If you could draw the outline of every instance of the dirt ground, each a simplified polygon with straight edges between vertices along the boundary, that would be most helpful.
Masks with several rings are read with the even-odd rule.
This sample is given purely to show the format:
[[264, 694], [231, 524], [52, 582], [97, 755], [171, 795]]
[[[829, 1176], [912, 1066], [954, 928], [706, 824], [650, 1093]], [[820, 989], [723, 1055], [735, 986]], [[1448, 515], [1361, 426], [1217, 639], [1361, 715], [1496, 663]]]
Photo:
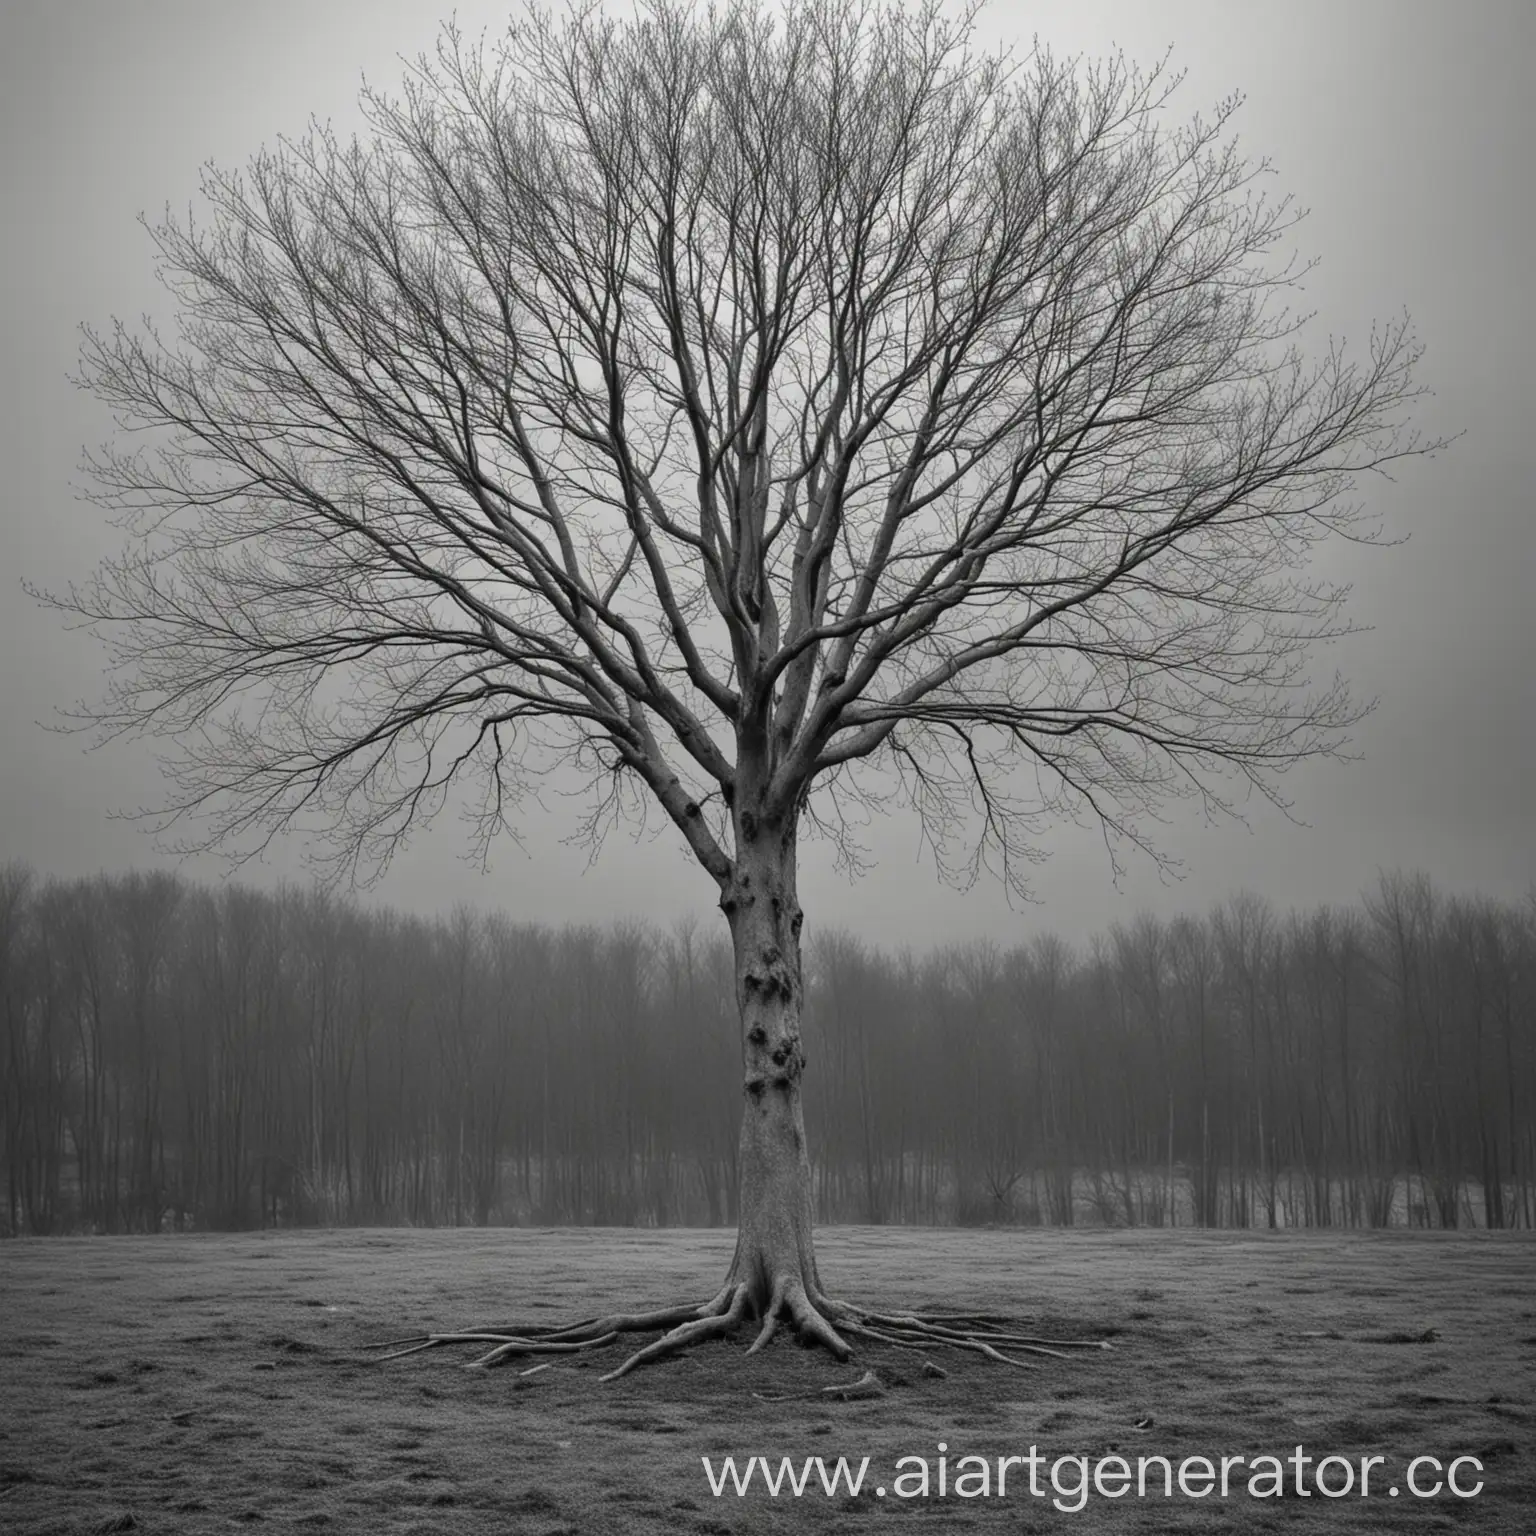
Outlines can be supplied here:
[[[585, 1316], [615, 1306], [708, 1296], [731, 1258], [729, 1232], [578, 1230], [313, 1231], [221, 1236], [23, 1240], [0, 1244], [0, 1531], [202, 1533], [237, 1527], [318, 1533], [699, 1533], [930, 1530], [1536, 1532], [1536, 1242], [1526, 1235], [991, 1231], [842, 1228], [820, 1234], [822, 1272], [833, 1293], [874, 1305], [1008, 1313], [1040, 1332], [1112, 1338], [1113, 1350], [1017, 1371], [949, 1350], [923, 1355], [870, 1345], [850, 1369], [781, 1335], [762, 1356], [743, 1356], [752, 1331], [602, 1386], [616, 1352], [559, 1362], [536, 1374], [458, 1369], [469, 1354], [435, 1351], [379, 1365], [362, 1346], [429, 1327]], [[1299, 1443], [1310, 1457], [1380, 1455], [1368, 1497], [1297, 1496], [1288, 1459], [1284, 1497], [1252, 1498], [1238, 1466], [1227, 1498], [1166, 1496], [1155, 1463], [1148, 1497], [1090, 1495], [1074, 1513], [1075, 1464], [1051, 1470], [1057, 1456], [1194, 1457], [1292, 1455]], [[871, 1460], [859, 1496], [825, 1494], [815, 1473], [804, 1494], [712, 1493], [702, 1463], [753, 1457]], [[1389, 1497], [1413, 1456], [1479, 1458], [1480, 1496]], [[766, 1399], [852, 1381], [872, 1367], [886, 1389], [870, 1400]], [[985, 1457], [990, 1497], [938, 1494], [940, 1454], [950, 1481]], [[997, 1497], [997, 1458], [1040, 1451], [1038, 1498], [1018, 1465]], [[926, 1459], [930, 1496], [907, 1496], [922, 1485], [908, 1456]]]

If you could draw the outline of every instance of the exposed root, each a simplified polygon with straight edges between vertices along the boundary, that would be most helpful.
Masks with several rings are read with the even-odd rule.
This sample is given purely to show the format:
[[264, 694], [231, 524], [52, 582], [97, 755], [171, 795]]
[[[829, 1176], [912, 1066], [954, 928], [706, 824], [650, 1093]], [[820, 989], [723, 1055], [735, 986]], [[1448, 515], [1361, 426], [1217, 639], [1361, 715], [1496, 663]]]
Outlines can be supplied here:
[[872, 1398], [884, 1395], [886, 1387], [873, 1370], [867, 1370], [856, 1382], [839, 1384], [804, 1392], [783, 1394], [771, 1394], [753, 1393], [753, 1397], [761, 1401], [775, 1403], [802, 1400], [812, 1401], [830, 1399], [848, 1401]]
[[829, 1349], [838, 1360], [846, 1360], [852, 1356], [851, 1347], [842, 1339], [823, 1314], [812, 1303], [803, 1286], [797, 1284], [790, 1290], [787, 1301], [791, 1316], [803, 1335]]
[[[732, 1334], [750, 1317], [761, 1325], [746, 1354], [763, 1352], [787, 1319], [804, 1342], [824, 1347], [840, 1361], [849, 1360], [854, 1351], [843, 1335], [926, 1355], [939, 1347], [966, 1351], [1021, 1370], [1037, 1368], [1017, 1355], [1021, 1354], [1068, 1360], [1072, 1350], [1112, 1348], [1106, 1340], [1049, 1338], [1012, 1331], [1009, 1319], [990, 1314], [935, 1314], [883, 1313], [830, 1298], [793, 1276], [776, 1279], [765, 1303], [760, 1289], [734, 1277], [708, 1302], [630, 1313], [615, 1313], [560, 1326], [523, 1323], [422, 1335], [386, 1341], [367, 1347], [385, 1350], [380, 1360], [394, 1360], [439, 1346], [473, 1344], [493, 1346], [470, 1363], [470, 1368], [493, 1368], [512, 1358], [575, 1355], [610, 1347], [624, 1334], [666, 1330], [599, 1379], [605, 1382], [619, 1379], [640, 1366], [677, 1353], [705, 1340]], [[525, 1375], [547, 1368], [547, 1361], [521, 1373]]]
[[722, 1313], [683, 1323], [660, 1339], [636, 1352], [613, 1371], [600, 1378], [603, 1383], [620, 1378], [643, 1363], [677, 1352], [704, 1339], [732, 1332], [745, 1314], [749, 1294], [747, 1285], [743, 1284], [737, 1288], [728, 1308]]
[[781, 1279], [775, 1286], [768, 1306], [765, 1310], [763, 1323], [760, 1332], [747, 1351], [748, 1355], [756, 1354], [765, 1348], [774, 1336], [785, 1301], [786, 1282]]
[[1007, 1331], [1007, 1319], [990, 1316], [885, 1314], [817, 1294], [813, 1302], [819, 1312], [835, 1320], [846, 1331], [897, 1347], [924, 1350], [942, 1346], [979, 1353], [1000, 1363], [1031, 1370], [1029, 1364], [999, 1352], [998, 1344], [1023, 1353], [1064, 1360], [1070, 1358], [1066, 1351], [1077, 1349], [1110, 1350], [1108, 1340], [1053, 1339]]
[[557, 1354], [574, 1353], [606, 1346], [619, 1336], [615, 1330], [585, 1341], [567, 1343], [559, 1342], [529, 1341], [514, 1339], [501, 1344], [487, 1354], [470, 1363], [469, 1368], [490, 1368], [515, 1355], [538, 1354]]

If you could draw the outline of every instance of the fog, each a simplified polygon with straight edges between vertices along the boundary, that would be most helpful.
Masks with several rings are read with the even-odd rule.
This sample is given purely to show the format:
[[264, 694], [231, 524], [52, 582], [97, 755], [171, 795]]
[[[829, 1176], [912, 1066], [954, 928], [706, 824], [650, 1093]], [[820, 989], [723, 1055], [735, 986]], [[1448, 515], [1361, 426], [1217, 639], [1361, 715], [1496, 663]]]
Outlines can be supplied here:
[[[1307, 286], [1312, 351], [1336, 333], [1363, 344], [1373, 319], [1409, 310], [1427, 350], [1419, 378], [1434, 392], [1417, 419], [1427, 436], [1465, 433], [1445, 454], [1360, 488], [1394, 547], [1342, 550], [1330, 570], [1355, 582], [1354, 619], [1369, 628], [1319, 658], [1381, 704], [1355, 733], [1356, 764], [1308, 764], [1285, 779], [1301, 826], [1256, 803], [1246, 827], [1174, 816], [1160, 840], [1187, 870], [1174, 887], [1134, 860], [1117, 888], [1096, 830], [1061, 827], [1035, 880], [1036, 906], [1011, 908], [995, 882], [961, 893], [939, 886], [912, 822], [898, 816], [868, 830], [875, 869], [855, 882], [836, 874], [824, 847], [806, 846], [800, 884], [809, 929], [836, 924], [888, 946], [986, 936], [1009, 944], [1040, 928], [1080, 937], [1145, 908], [1197, 910], [1244, 886], [1283, 907], [1352, 899], [1386, 867], [1429, 869], [1443, 889], [1516, 899], [1536, 873], [1536, 827], [1527, 786], [1533, 757], [1532, 436], [1528, 423], [1532, 301], [1526, 270], [1536, 237], [1525, 148], [1536, 136], [1525, 71], [1536, 41], [1536, 19], [1524, 4], [1292, 6], [1073, 4], [990, 8], [982, 32], [1027, 43], [1026, 26], [1060, 53], [1102, 54], [1114, 43], [1149, 64], [1172, 46], [1172, 66], [1189, 71], [1172, 113], [1184, 118], [1238, 88], [1248, 97], [1237, 123], [1246, 152], [1274, 160], [1276, 184], [1312, 210], [1297, 243], [1322, 262]], [[161, 791], [151, 749], [122, 742], [88, 753], [79, 739], [49, 732], [57, 707], [99, 694], [103, 652], [23, 594], [20, 577], [54, 588], [85, 576], [118, 535], [74, 490], [82, 448], [111, 432], [111, 421], [69, 383], [81, 322], [169, 314], [137, 216], [192, 203], [201, 161], [232, 165], [314, 116], [350, 124], [360, 77], [386, 87], [402, 73], [398, 57], [433, 45], [436, 18], [419, 4], [265, 5], [256, 9], [159, 4], [7, 7], [0, 15], [0, 112], [3, 116], [4, 501], [0, 627], [0, 855], [64, 877], [176, 864], [121, 813], [155, 803]], [[482, 871], [451, 813], [417, 836], [376, 890], [378, 900], [428, 915], [463, 901], [544, 922], [711, 914], [714, 891], [669, 830], [610, 838], [597, 861], [566, 841], [576, 813], [553, 782], [514, 844], [499, 843]], [[304, 848], [280, 842], [241, 879], [267, 885], [304, 876]], [[499, 6], [458, 5], [465, 31], [498, 25]], [[220, 875], [216, 859], [184, 866], [199, 880]]]

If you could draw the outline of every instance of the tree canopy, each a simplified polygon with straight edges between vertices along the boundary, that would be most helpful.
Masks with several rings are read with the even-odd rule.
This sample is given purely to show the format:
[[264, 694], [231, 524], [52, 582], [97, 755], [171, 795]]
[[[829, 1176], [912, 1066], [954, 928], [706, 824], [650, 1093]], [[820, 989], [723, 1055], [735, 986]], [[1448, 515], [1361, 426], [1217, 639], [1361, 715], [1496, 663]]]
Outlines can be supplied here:
[[1360, 710], [1339, 680], [1311, 681], [1308, 648], [1344, 628], [1343, 597], [1312, 559], [1320, 541], [1369, 530], [1352, 492], [1362, 475], [1429, 448], [1407, 429], [1417, 348], [1406, 319], [1380, 326], [1357, 358], [1332, 341], [1309, 360], [1292, 300], [1307, 267], [1288, 251], [1298, 215], [1231, 136], [1238, 97], [1170, 127], [1168, 70], [979, 51], [969, 13], [825, 0], [698, 10], [680, 0], [649, 0], [632, 21], [586, 6], [521, 16], [490, 46], [449, 28], [394, 95], [365, 90], [366, 133], [347, 139], [322, 126], [203, 181], [204, 210], [151, 226], [180, 328], [88, 332], [82, 380], [145, 439], [106, 447], [90, 463], [98, 493], [141, 537], [58, 603], [108, 632], [118, 664], [109, 698], [86, 715], [106, 732], [148, 730], [169, 742], [173, 819], [202, 839], [251, 848], [285, 827], [329, 828], [338, 867], [367, 878], [415, 824], [471, 783], [479, 837], [511, 824], [528, 786], [561, 765], [586, 775], [590, 835], [623, 810], [658, 804], [723, 891], [732, 873], [734, 813], [824, 830], [852, 863], [870, 803], [914, 806], [942, 870], [962, 880], [986, 863], [1021, 890], [1046, 817], [1083, 814], [1159, 857], [1146, 818], [1171, 793], [1225, 806], [1234, 775], [1273, 797], [1279, 770], [1341, 747]]

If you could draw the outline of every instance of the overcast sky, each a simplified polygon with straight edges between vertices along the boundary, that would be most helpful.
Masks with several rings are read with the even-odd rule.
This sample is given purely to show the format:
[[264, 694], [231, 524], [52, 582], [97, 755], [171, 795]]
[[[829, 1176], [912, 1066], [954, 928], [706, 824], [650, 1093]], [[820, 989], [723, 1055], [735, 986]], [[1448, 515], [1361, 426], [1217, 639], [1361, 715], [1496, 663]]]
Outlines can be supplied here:
[[[1536, 878], [1536, 684], [1533, 354], [1532, 60], [1536, 58], [1536, 9], [1525, 0], [1465, 5], [1325, 0], [1269, 5], [1132, 0], [1015, 5], [993, 0], [982, 31], [1096, 56], [1114, 45], [1149, 63], [1169, 48], [1188, 76], [1174, 107], [1186, 116], [1238, 88], [1248, 97], [1237, 127], [1247, 153], [1273, 159], [1279, 182], [1311, 210], [1298, 244], [1322, 263], [1307, 287], [1316, 344], [1332, 332], [1363, 344], [1373, 319], [1409, 310], [1427, 350], [1420, 377], [1434, 392], [1418, 419], [1428, 435], [1466, 434], [1446, 454], [1363, 489], [1402, 547], [1349, 553], [1356, 619], [1373, 627], [1325, 657], [1381, 705], [1356, 733], [1357, 765], [1312, 764], [1286, 778], [1302, 828], [1255, 806], [1249, 829], [1170, 821], [1163, 846], [1186, 861], [1188, 876], [1170, 889], [1136, 863], [1116, 890], [1098, 837], [1069, 827], [1051, 839], [1035, 906], [1011, 911], [996, 883], [959, 894], [939, 886], [912, 824], [895, 818], [871, 839], [878, 868], [849, 884], [813, 846], [803, 856], [801, 892], [809, 924], [842, 923], [887, 944], [987, 935], [1006, 943], [1042, 927], [1078, 938], [1147, 907], [1196, 910], [1241, 887], [1288, 905], [1351, 900], [1385, 867], [1424, 868], [1446, 887], [1518, 898]], [[313, 115], [349, 124], [361, 76], [382, 87], [400, 79], [399, 56], [431, 47], [440, 15], [429, 5], [392, 0], [166, 4], [12, 0], [0, 7], [0, 239], [4, 497], [0, 527], [0, 855], [63, 876], [173, 862], [141, 832], [110, 815], [156, 801], [158, 772], [148, 749], [118, 744], [93, 753], [42, 728], [56, 706], [99, 694], [102, 653], [21, 592], [21, 577], [53, 587], [84, 576], [117, 535], [74, 491], [81, 451], [110, 425], [69, 383], [81, 322], [134, 317], [159, 303], [139, 212], [188, 206], [204, 159], [231, 167]], [[450, 817], [419, 836], [373, 897], [426, 913], [465, 901], [550, 921], [710, 914], [712, 887], [668, 833], [638, 843], [615, 835], [596, 864], [561, 843], [567, 805], [554, 793], [526, 831], [526, 852], [501, 844], [482, 873]], [[303, 875], [302, 848], [284, 843], [242, 876], [265, 884]], [[502, 25], [502, 5], [458, 3], [466, 31]], [[208, 859], [187, 872], [216, 879], [224, 866]]]

